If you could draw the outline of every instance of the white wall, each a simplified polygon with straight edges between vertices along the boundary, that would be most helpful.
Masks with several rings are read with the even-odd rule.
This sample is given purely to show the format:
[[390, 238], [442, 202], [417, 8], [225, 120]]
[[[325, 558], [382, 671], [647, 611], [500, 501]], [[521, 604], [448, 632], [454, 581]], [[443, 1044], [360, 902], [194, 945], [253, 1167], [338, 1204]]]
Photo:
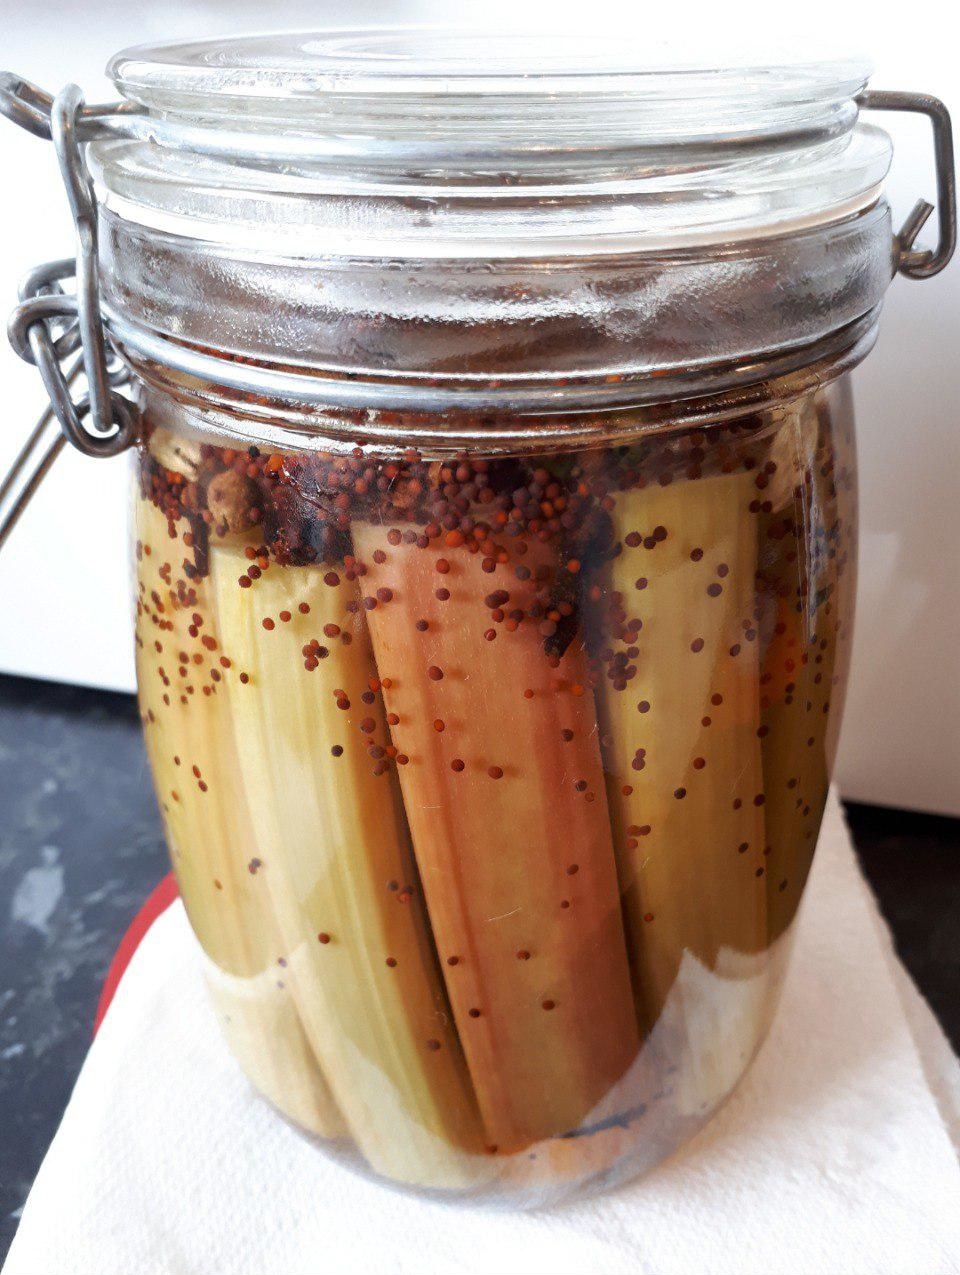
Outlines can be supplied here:
[[[899, 280], [891, 287], [879, 346], [856, 375], [862, 484], [861, 584], [851, 686], [838, 777], [845, 795], [888, 804], [960, 813], [960, 604], [960, 505], [957, 476], [960, 471], [960, 258], [946, 274], [923, 284]], [[66, 452], [0, 558], [0, 669], [118, 688], [133, 687], [125, 511], [127, 462], [93, 462]], [[582, 22], [584, 6], [571, 0], [445, 0], [363, 0], [263, 5], [244, 0], [188, 0], [147, 4], [56, 0], [26, 7], [21, 0], [0, 0], [3, 64], [50, 88], [77, 80], [91, 101], [111, 95], [100, 71], [110, 53], [125, 44], [178, 35], [366, 21], [435, 20], [562, 22], [568, 12]], [[789, 5], [681, 0], [656, 10], [616, 0], [589, 6], [597, 21], [638, 22], [649, 39], [695, 30], [723, 46], [745, 31], [789, 42], [795, 34], [822, 41], [823, 52], [852, 45], [866, 52], [876, 63], [875, 87], [920, 89], [942, 96], [960, 120], [960, 84], [952, 4], [932, 3], [896, 22], [882, 19], [876, 0], [839, 5], [825, 0]], [[5, 125], [0, 131], [0, 313], [13, 304], [17, 280], [27, 266], [74, 250], [52, 148]], [[930, 142], [922, 121], [885, 118], [898, 148], [888, 193], [900, 219], [920, 194], [933, 194]], [[9, 460], [43, 400], [36, 374], [0, 345], [5, 410], [0, 435], [0, 467]]]

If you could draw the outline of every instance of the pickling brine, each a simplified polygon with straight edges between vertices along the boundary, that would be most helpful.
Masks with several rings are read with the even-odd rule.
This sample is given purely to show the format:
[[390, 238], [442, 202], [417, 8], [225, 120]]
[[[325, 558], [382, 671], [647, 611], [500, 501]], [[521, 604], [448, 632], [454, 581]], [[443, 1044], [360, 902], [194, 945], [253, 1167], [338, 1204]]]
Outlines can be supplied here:
[[839, 716], [854, 575], [854, 458], [846, 388], [841, 381], [780, 410], [647, 434], [621, 419], [618, 444], [524, 456], [359, 446], [274, 452], [197, 438], [148, 421], [137, 484], [137, 661], [145, 733], [177, 875], [224, 1031], [251, 1079], [278, 1108], [345, 1158], [404, 1185], [535, 1204], [587, 1183], [620, 1181], [659, 1159], [700, 1125], [733, 1088], [763, 1037], [820, 824]]

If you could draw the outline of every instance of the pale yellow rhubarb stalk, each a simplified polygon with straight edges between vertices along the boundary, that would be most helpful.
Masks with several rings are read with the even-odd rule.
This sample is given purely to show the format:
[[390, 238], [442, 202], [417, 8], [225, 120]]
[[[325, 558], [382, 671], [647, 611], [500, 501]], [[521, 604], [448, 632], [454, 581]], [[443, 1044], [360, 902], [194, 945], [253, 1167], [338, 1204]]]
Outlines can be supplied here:
[[[750, 474], [740, 473], [617, 492], [612, 516], [621, 551], [610, 564], [609, 586], [614, 593], [614, 651], [623, 653], [619, 664], [608, 663], [600, 697], [604, 751], [629, 950], [641, 1025], [671, 1039], [663, 1048], [680, 1050], [687, 1108], [709, 1107], [724, 1094], [753, 1049], [750, 1040], [744, 1057], [742, 1033], [754, 1034], [750, 1022], [727, 1023], [720, 1002], [721, 980], [755, 976], [757, 960], [744, 963], [743, 955], [761, 953], [766, 944], [766, 896], [757, 640], [755, 624], [756, 517], [748, 510], [753, 493]], [[694, 1014], [685, 1003], [690, 976], [677, 977], [690, 962], [717, 977], [717, 1014], [705, 1013], [702, 996]]]
[[320, 1069], [308, 1045], [283, 975], [284, 946], [272, 913], [249, 870], [258, 853], [238, 774], [233, 725], [223, 685], [222, 647], [205, 581], [188, 579], [182, 564], [194, 556], [184, 537], [189, 532], [185, 520], [172, 524], [151, 504], [141, 499], [136, 504], [136, 534], [138, 538], [137, 674], [146, 745], [180, 891], [193, 928], [204, 952], [207, 982], [222, 1029], [247, 1075], [281, 1111], [318, 1135], [338, 1136], [343, 1123]]
[[480, 554], [399, 543], [380, 525], [353, 523], [355, 551], [367, 568], [364, 592], [385, 598], [367, 616], [398, 759], [405, 808], [451, 1003], [489, 1141], [503, 1153], [578, 1128], [607, 1096], [635, 1058], [638, 1048], [594, 710], [579, 637], [552, 668], [536, 621], [526, 618], [513, 630], [492, 620], [488, 596], [496, 593], [506, 611], [530, 612], [536, 584], [516, 578], [515, 567], [558, 569], [552, 548], [533, 542], [527, 555], [485, 572]]
[[308, 1041], [282, 968], [274, 966], [248, 976], [231, 974], [204, 955], [204, 975], [223, 1036], [251, 1083], [284, 1115], [308, 1131], [328, 1138], [344, 1135], [345, 1127]]
[[355, 607], [360, 594], [340, 568], [267, 565], [252, 587], [239, 586], [250, 564], [240, 539], [215, 541], [209, 554], [218, 621], [234, 665], [227, 689], [237, 732], [239, 759], [238, 784], [250, 809], [260, 860], [255, 880], [275, 912], [284, 939], [288, 979], [307, 1035], [357, 1145], [375, 1171], [405, 1183], [451, 1189], [469, 1186], [489, 1171], [474, 1098], [433, 950], [403, 817], [365, 620]]

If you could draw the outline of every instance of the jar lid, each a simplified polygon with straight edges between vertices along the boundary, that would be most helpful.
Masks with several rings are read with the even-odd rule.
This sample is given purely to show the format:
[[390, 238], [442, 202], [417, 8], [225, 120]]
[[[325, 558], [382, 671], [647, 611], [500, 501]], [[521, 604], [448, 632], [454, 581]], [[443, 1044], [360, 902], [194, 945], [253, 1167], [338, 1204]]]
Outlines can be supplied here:
[[90, 142], [88, 160], [100, 205], [104, 308], [119, 346], [145, 377], [172, 366], [195, 382], [218, 379], [266, 388], [274, 373], [292, 400], [354, 407], [468, 406], [550, 407], [678, 395], [732, 382], [761, 378], [769, 356], [804, 350], [875, 313], [893, 272], [890, 214], [879, 190], [892, 155], [888, 136], [861, 118], [856, 99], [869, 74], [863, 61], [743, 57], [733, 66], [613, 34], [510, 34], [423, 27], [336, 30], [157, 45], [118, 53], [108, 69], [127, 104], [120, 128]]
[[[860, 58], [804, 61], [802, 54], [756, 61], [741, 51], [736, 62], [718, 65], [697, 57], [686, 40], [682, 58], [672, 47], [599, 32], [495, 32], [455, 28], [409, 26], [323, 30], [138, 46], [116, 54], [106, 69], [121, 95], [168, 117], [236, 118], [239, 112], [246, 127], [292, 124], [314, 136], [332, 135], [334, 122], [361, 145], [374, 149], [385, 134], [493, 150], [503, 137], [512, 148], [521, 136], [531, 152], [545, 135], [598, 145], [595, 111], [609, 124], [620, 124], [634, 145], [699, 140], [750, 140], [785, 132], [830, 133], [850, 122], [850, 101], [866, 82], [871, 67]], [[379, 135], [371, 136], [363, 109], [378, 110]]]
[[[265, 117], [286, 118], [293, 103], [318, 96], [405, 93], [429, 97], [467, 91], [485, 95], [526, 97], [547, 92], [564, 97], [589, 91], [617, 92], [662, 99], [672, 88], [681, 103], [697, 97], [685, 87], [688, 77], [713, 86], [712, 92], [728, 99], [751, 97], [761, 76], [771, 97], [787, 104], [836, 95], [837, 84], [845, 80], [851, 89], [865, 80], [870, 65], [856, 56], [804, 62], [805, 51], [791, 53], [781, 66], [759, 65], [754, 52], [742, 49], [713, 69], [697, 53], [694, 38], [685, 37], [682, 48], [639, 38], [636, 33], [581, 30], [558, 31], [398, 25], [269, 33], [139, 45], [119, 52], [109, 62], [108, 73], [125, 95], [162, 110], [190, 96], [210, 109], [234, 110], [238, 102], [257, 97]], [[656, 75], [667, 83], [653, 83]]]
[[[883, 132], [859, 122], [855, 99], [870, 71], [863, 61], [750, 60], [722, 66], [616, 35], [542, 33], [509, 35], [456, 29], [404, 28], [335, 30], [141, 46], [115, 55], [107, 69], [122, 96], [148, 112], [142, 131], [149, 149], [113, 141], [97, 148], [116, 172], [112, 203], [131, 193], [147, 223], [189, 233], [255, 243], [266, 234], [274, 248], [285, 234], [301, 245], [313, 225], [329, 250], [342, 242], [355, 254], [411, 253], [416, 256], [577, 254], [671, 247], [788, 231], [843, 217], [872, 202], [889, 164], [890, 146]], [[375, 215], [358, 218], [317, 200], [316, 196], [377, 198]], [[433, 200], [412, 218], [390, 198]]]

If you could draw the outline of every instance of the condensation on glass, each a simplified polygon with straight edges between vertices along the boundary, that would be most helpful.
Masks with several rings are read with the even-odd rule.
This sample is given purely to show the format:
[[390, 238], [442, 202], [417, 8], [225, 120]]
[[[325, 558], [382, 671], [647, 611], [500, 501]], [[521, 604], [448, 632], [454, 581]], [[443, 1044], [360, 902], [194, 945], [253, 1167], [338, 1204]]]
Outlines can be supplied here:
[[135, 475], [137, 663], [144, 731], [177, 876], [224, 1036], [260, 1093], [333, 1155], [380, 1178], [443, 1196], [534, 1206], [628, 1179], [674, 1152], [730, 1094], [760, 1046], [772, 1017], [824, 807], [841, 712], [856, 579], [856, 469], [849, 372], [870, 347], [892, 264], [890, 213], [880, 193], [890, 142], [857, 112], [867, 72], [854, 62], [728, 69], [639, 66], [608, 43], [395, 31], [326, 33], [132, 50], [113, 59], [112, 77], [150, 126], [88, 147], [99, 209], [103, 304], [114, 345], [139, 379], [142, 428]]

